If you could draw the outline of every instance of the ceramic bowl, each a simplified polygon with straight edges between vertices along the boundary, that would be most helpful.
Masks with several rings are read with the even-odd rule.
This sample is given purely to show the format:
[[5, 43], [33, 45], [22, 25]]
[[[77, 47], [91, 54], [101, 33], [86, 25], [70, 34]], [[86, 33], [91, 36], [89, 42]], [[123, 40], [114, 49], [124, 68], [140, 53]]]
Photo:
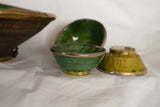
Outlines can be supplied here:
[[105, 49], [101, 47], [93, 45], [77, 43], [76, 44], [72, 43], [73, 44], [69, 43], [65, 44], [62, 44], [56, 45], [51, 48], [52, 53], [53, 53], [56, 60], [59, 65], [63, 68], [65, 73], [72, 75], [77, 75], [77, 76], [81, 75], [85, 75], [89, 74], [90, 70], [94, 68], [98, 65], [105, 54]]
[[101, 46], [104, 44], [106, 37], [106, 32], [104, 26], [99, 22], [95, 20], [89, 19], [79, 19], [81, 20], [77, 20], [68, 25], [62, 29], [62, 30], [59, 34], [56, 40], [55, 44], [70, 43], [80, 43], [91, 44]]
[[103, 60], [99, 65], [97, 68], [99, 70], [110, 74], [125, 75], [139, 75], [143, 74], [147, 72], [147, 70], [142, 61], [139, 55], [135, 53], [135, 48], [129, 47], [120, 46], [110, 47], [110, 52], [106, 54]]
[[3, 61], [8, 60], [17, 55], [17, 46], [19, 45], [28, 39], [33, 36], [40, 31], [49, 23], [56, 18], [55, 17], [55, 16], [51, 14], [39, 12], [28, 10], [7, 5], [1, 4], [0, 5], [0, 61]]

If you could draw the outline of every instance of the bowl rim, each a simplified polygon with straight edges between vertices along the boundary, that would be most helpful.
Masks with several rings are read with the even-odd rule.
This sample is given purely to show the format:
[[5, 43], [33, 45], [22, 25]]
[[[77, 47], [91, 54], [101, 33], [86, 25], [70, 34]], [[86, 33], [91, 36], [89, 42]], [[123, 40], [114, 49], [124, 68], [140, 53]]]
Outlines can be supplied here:
[[[105, 55], [106, 51], [106, 49], [100, 46], [95, 45], [91, 44], [79, 43], [65, 43], [61, 44], [57, 44], [55, 45], [50, 49], [53, 54], [56, 54], [64, 56], [75, 57], [96, 57]], [[84, 45], [94, 47], [99, 49], [103, 49], [103, 51], [101, 52], [85, 53], [76, 53], [72, 52], [74, 53], [68, 52], [59, 51], [55, 49], [52, 48], [56, 46], [74, 45], [74, 44], [77, 45]]]
[[112, 54], [125, 55], [137, 54], [135, 52], [136, 49], [132, 47], [126, 46], [114, 46], [110, 47], [109, 51], [110, 49], [109, 53]]
[[16, 6], [14, 6], [6, 4], [0, 3], [0, 5], [8, 7], [6, 9], [0, 8], [0, 19], [12, 19], [16, 20], [14, 19], [21, 20], [38, 20], [43, 21], [41, 20], [46, 21], [44, 20], [48, 21], [51, 21], [56, 19], [56, 15], [55, 14], [43, 12], [31, 10], [30, 9], [26, 9]]
[[[57, 45], [58, 43], [57, 44], [58, 39], [60, 36], [60, 35], [63, 31], [65, 29], [71, 25], [72, 24], [78, 21], [88, 20], [96, 22], [100, 24], [101, 24], [104, 29], [104, 34], [105, 32], [104, 37], [104, 39], [101, 45], [97, 45], [100, 46], [104, 46], [107, 40], [107, 32], [104, 25], [100, 22], [97, 20], [89, 18], [81, 18], [83, 19], [78, 19], [71, 22], [63, 27], [58, 34], [58, 35], [55, 40], [55, 43], [53, 44]], [[83, 43], [86, 44], [88, 43]], [[94, 43], [93, 45], [95, 45]]]

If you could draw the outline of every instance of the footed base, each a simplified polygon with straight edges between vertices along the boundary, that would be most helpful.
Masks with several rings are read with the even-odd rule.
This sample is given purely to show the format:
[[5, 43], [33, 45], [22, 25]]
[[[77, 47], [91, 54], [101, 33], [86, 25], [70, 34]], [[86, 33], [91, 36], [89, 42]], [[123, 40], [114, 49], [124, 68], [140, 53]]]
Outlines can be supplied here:
[[11, 59], [13, 57], [9, 56], [4, 56], [6, 57], [0, 57], [0, 62], [6, 61]]
[[64, 70], [64, 73], [71, 75], [78, 76], [82, 76], [87, 75], [91, 72], [89, 71], [75, 71], [77, 72], [73, 71]]
[[134, 72], [127, 72], [113, 71], [106, 71], [99, 68], [96, 69], [109, 74], [120, 75], [142, 75], [147, 73], [147, 70]]

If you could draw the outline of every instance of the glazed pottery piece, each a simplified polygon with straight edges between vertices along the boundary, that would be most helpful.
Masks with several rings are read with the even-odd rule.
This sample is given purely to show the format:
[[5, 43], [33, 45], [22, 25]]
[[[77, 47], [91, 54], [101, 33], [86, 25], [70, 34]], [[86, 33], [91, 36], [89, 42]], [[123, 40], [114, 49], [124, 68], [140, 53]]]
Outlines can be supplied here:
[[56, 40], [55, 44], [70, 43], [80, 43], [91, 44], [100, 46], [104, 44], [106, 36], [106, 32], [104, 27], [100, 22], [90, 19], [79, 19], [81, 20], [77, 20], [65, 27], [59, 34]]
[[66, 43], [62, 44], [56, 45], [51, 48], [52, 53], [53, 53], [56, 60], [59, 65], [63, 68], [65, 73], [72, 75], [78, 75], [76, 76], [85, 75], [89, 74], [90, 70], [96, 67], [100, 62], [105, 54], [105, 49], [101, 47], [93, 45], [77, 43]]
[[11, 58], [16, 56], [18, 52], [17, 51], [18, 48], [16, 47], [34, 35], [40, 31], [49, 23], [56, 18], [55, 17], [55, 16], [51, 14], [39, 12], [28, 10], [7, 5], [1, 4], [0, 5], [0, 61], [3, 61], [11, 59]]
[[110, 48], [110, 52], [106, 54], [103, 60], [99, 65], [97, 68], [99, 70], [110, 74], [125, 75], [138, 75], [143, 74], [147, 72], [146, 68], [143, 63], [140, 57], [140, 56], [135, 53], [135, 49], [131, 47], [115, 46]]

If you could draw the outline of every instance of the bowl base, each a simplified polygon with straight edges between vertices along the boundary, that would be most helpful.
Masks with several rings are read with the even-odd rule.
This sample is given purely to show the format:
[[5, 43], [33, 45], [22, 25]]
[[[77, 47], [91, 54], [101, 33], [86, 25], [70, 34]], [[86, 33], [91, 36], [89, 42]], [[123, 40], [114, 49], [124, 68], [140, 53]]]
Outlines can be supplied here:
[[97, 67], [97, 70], [101, 71], [108, 74], [119, 75], [142, 75], [147, 73], [147, 70], [134, 72], [127, 72], [113, 71], [109, 71], [103, 70]]
[[64, 73], [71, 75], [78, 76], [82, 76], [87, 75], [91, 72], [89, 71], [77, 71], [79, 72], [75, 71], [77, 72], [73, 71], [64, 70]]
[[0, 62], [6, 61], [11, 59], [13, 57], [9, 56], [4, 56], [6, 57], [0, 57]]

